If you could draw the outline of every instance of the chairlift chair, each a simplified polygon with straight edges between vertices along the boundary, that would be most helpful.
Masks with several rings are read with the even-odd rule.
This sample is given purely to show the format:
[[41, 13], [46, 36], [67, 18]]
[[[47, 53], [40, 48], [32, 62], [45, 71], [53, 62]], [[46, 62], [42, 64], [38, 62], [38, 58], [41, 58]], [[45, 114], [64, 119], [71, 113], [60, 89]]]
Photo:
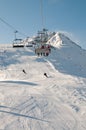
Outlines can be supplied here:
[[22, 39], [15, 39], [13, 42], [13, 48], [18, 47], [24, 47], [24, 43], [20, 41], [22, 41]]

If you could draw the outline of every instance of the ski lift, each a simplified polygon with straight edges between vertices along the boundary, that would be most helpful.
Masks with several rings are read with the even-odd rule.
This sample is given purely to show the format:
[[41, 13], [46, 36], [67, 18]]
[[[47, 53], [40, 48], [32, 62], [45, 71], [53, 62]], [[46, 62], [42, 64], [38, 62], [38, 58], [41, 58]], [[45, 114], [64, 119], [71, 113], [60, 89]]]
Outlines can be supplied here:
[[15, 39], [13, 42], [13, 48], [18, 47], [24, 47], [24, 42], [23, 44], [22, 39]]
[[49, 30], [46, 29], [44, 27], [42, 31], [38, 31], [38, 33], [39, 43], [44, 44], [48, 41], [48, 35], [47, 31]]
[[15, 38], [13, 42], [13, 48], [16, 47], [24, 47], [24, 43], [23, 43], [22, 39], [17, 39], [16, 37], [16, 33], [18, 33], [17, 29], [14, 33], [15, 34]]
[[40, 45], [42, 46], [35, 49], [35, 54], [37, 54], [39, 56], [48, 56], [50, 54], [51, 50], [51, 46], [49, 45], [43, 44], [45, 45]]
[[38, 46], [35, 50], [35, 54], [37, 54], [38, 56], [42, 55], [40, 56], [44, 55], [42, 56], [48, 56], [50, 54], [51, 50], [51, 46], [47, 44], [46, 44], [48, 40], [48, 33], [47, 32], [48, 30], [44, 28], [42, 31], [38, 31], [38, 36], [36, 37], [37, 39], [36, 38]]

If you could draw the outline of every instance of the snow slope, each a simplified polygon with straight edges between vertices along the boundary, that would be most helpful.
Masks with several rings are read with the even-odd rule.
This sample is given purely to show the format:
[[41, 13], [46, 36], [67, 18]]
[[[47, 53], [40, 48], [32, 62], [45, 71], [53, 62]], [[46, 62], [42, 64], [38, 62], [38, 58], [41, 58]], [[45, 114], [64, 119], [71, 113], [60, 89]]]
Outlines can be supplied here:
[[[47, 57], [37, 57], [34, 52], [34, 48], [12, 48], [11, 46], [1, 47], [0, 50], [0, 130], [86, 130], [86, 66], [85, 68], [86, 62], [85, 60], [86, 56], [86, 51], [83, 50], [69, 39], [62, 34], [57, 34], [51, 38], [49, 42], [52, 46], [51, 54]], [[44, 72], [47, 72], [48, 78], [44, 77]], [[25, 68], [26, 74], [21, 71]]]
[[60, 33], [56, 33], [56, 35], [51, 38], [49, 42], [49, 44], [51, 44], [54, 48], [55, 46], [53, 53], [53, 55], [52, 55], [50, 60], [59, 71], [64, 73], [73, 75], [82, 77], [86, 77], [86, 59], [85, 61], [86, 55], [86, 51], [82, 49], [82, 48], [72, 41], [67, 37], [64, 34]]

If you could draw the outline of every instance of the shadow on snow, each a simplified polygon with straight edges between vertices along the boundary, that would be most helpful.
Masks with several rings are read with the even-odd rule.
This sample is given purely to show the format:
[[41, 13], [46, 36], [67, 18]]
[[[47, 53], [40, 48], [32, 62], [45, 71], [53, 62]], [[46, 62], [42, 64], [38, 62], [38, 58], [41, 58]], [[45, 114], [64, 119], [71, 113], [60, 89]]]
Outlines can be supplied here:
[[19, 117], [28, 118], [35, 120], [39, 120], [40, 121], [49, 123], [49, 121], [45, 120], [35, 117], [30, 116], [28, 115], [20, 114], [15, 112], [11, 112], [3, 110], [0, 110], [0, 113], [4, 113], [12, 115]]
[[18, 84], [27, 85], [36, 86], [38, 84], [35, 83], [23, 81], [14, 81], [8, 80], [10, 81], [0, 81], [2, 83], [8, 83], [12, 84], [10, 83], [14, 84]]

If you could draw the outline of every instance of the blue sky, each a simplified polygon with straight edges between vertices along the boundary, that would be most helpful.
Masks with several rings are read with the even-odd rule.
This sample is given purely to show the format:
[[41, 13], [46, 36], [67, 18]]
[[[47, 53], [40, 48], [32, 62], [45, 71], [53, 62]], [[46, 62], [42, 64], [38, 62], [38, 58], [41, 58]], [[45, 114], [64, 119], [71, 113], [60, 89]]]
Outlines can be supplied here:
[[[74, 41], [78, 42], [78, 43], [82, 48], [86, 49], [86, 0], [42, 0], [43, 4], [43, 23], [44, 27], [48, 29], [50, 31], [62, 31], [64, 32], [71, 37]], [[23, 35], [17, 34], [17, 37], [20, 38], [24, 38], [27, 36], [32, 36], [36, 35], [37, 31], [42, 29], [43, 25], [42, 27], [41, 7], [41, 0], [0, 0], [0, 18], [1, 18], [11, 25], [14, 29], [11, 28], [4, 23], [0, 20], [0, 43], [12, 43], [12, 42], [14, 39], [14, 31], [17, 30], [23, 34], [25, 35]]]

